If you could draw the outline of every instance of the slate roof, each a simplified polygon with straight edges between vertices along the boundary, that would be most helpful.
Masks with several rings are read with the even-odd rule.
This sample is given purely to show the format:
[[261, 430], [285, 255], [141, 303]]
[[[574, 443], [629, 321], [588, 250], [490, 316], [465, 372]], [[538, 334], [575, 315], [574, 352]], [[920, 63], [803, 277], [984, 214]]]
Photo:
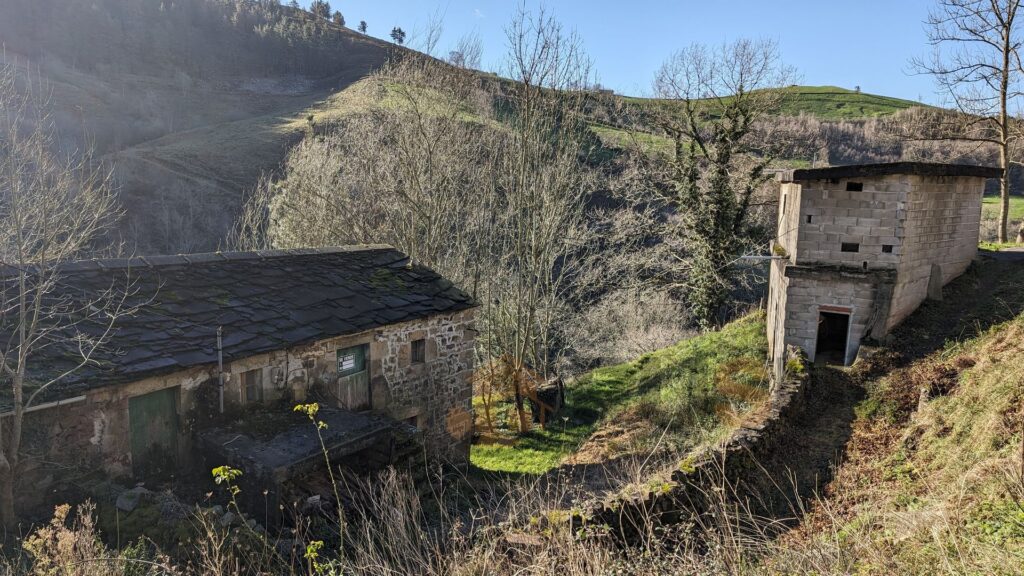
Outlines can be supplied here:
[[[142, 305], [137, 314], [119, 319], [111, 338], [97, 356], [97, 365], [90, 365], [56, 385], [45, 401], [76, 396], [87, 389], [149, 377], [216, 362], [216, 327], [223, 326], [223, 351], [225, 361], [300, 345], [325, 338], [361, 332], [386, 325], [469, 309], [476, 305], [470, 297], [434, 271], [410, 261], [406, 255], [389, 246], [374, 245], [323, 249], [215, 253], [82, 261], [61, 265], [58, 289], [63, 296], [80, 297], [130, 283], [131, 300]], [[74, 354], [62, 345], [48, 348], [33, 362], [51, 374], [65, 367]], [[10, 269], [0, 265], [0, 282], [10, 279]], [[78, 330], [97, 330], [97, 326], [82, 325]]]
[[850, 165], [819, 168], [787, 170], [779, 172], [777, 176], [780, 181], [785, 183], [816, 180], [872, 177], [901, 174], [928, 176], [967, 176], [989, 178], [999, 178], [1002, 173], [1000, 169], [986, 166], [916, 162], [894, 162], [890, 163]]

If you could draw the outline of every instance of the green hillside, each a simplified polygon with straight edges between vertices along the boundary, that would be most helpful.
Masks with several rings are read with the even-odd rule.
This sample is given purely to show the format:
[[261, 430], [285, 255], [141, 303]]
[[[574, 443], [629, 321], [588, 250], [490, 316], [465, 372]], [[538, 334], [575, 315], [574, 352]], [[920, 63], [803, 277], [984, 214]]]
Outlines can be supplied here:
[[[824, 120], [837, 120], [856, 119], [885, 116], [922, 104], [914, 101], [864, 93], [832, 86], [792, 86], [786, 89], [787, 96], [784, 100], [780, 111], [782, 115], [798, 115], [802, 113], [810, 114]], [[622, 97], [623, 102], [631, 104], [665, 106], [670, 108], [676, 105], [668, 100]]]

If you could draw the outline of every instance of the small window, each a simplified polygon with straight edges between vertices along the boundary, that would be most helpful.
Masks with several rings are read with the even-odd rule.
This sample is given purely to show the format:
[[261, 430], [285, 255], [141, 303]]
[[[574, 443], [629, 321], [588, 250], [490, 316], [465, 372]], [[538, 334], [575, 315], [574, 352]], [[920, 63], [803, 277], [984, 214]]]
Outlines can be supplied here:
[[418, 339], [411, 342], [411, 362], [414, 364], [425, 363], [426, 348], [424, 339]]
[[242, 373], [243, 404], [254, 404], [263, 402], [263, 396], [262, 369], [254, 369]]
[[366, 367], [366, 346], [362, 345], [343, 349], [339, 349], [337, 353], [338, 369], [339, 376], [348, 376], [365, 371]]
[[892, 253], [893, 251], [893, 245], [882, 245], [882, 252], [885, 253]]
[[863, 183], [859, 182], [847, 182], [846, 189], [848, 191], [863, 191]]
[[859, 243], [841, 243], [841, 252], [849, 252], [854, 253], [859, 252]]
[[807, 215], [806, 217], [806, 221], [808, 224], [812, 223], [812, 219], [813, 219], [812, 215]]

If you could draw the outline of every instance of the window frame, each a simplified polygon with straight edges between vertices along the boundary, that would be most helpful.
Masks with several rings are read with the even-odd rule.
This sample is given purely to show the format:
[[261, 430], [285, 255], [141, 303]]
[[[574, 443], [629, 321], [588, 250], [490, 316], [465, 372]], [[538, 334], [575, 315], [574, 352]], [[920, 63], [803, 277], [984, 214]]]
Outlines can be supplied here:
[[[240, 374], [240, 380], [242, 395], [242, 402], [244, 406], [263, 403], [265, 397], [263, 383], [263, 368], [255, 368], [257, 369], [246, 370]], [[252, 391], [256, 391], [255, 397], [253, 397]]]
[[410, 341], [410, 363], [414, 365], [422, 364], [426, 363], [426, 338], [421, 338]]

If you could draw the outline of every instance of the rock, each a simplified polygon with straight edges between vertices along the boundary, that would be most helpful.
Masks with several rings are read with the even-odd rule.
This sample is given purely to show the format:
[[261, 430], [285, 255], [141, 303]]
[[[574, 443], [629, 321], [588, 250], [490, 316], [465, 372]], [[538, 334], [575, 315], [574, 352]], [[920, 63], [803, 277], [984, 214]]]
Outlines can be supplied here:
[[190, 515], [191, 509], [186, 505], [177, 499], [174, 495], [169, 492], [165, 492], [158, 495], [158, 502], [160, 513], [160, 520], [162, 524], [175, 525], [183, 521]]
[[122, 492], [118, 495], [115, 504], [119, 510], [130, 513], [135, 510], [143, 499], [152, 494], [149, 490], [141, 486], [136, 487]]
[[218, 522], [221, 527], [225, 528], [229, 527], [233, 525], [238, 522], [238, 517], [232, 512], [228, 511], [222, 516]]
[[210, 509], [210, 513], [218, 517], [224, 514], [224, 510], [223, 506], [219, 505], [215, 505]]

